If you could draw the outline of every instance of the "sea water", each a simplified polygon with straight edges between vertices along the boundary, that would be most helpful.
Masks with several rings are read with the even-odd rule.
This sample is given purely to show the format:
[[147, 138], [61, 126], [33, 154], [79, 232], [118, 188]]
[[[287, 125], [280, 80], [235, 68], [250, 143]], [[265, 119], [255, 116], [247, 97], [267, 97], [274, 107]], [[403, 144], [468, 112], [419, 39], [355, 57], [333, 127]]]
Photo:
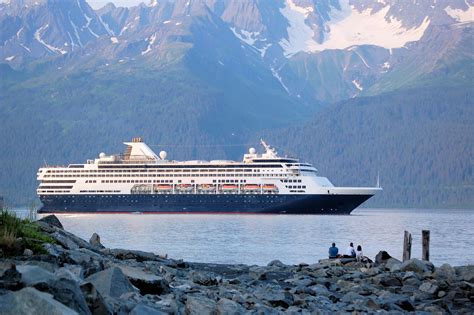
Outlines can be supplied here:
[[345, 251], [350, 242], [361, 246], [365, 255], [373, 259], [379, 250], [385, 250], [395, 257], [401, 260], [404, 230], [409, 231], [412, 235], [412, 258], [421, 258], [421, 230], [430, 230], [430, 260], [436, 265], [447, 263], [454, 265], [474, 264], [474, 210], [391, 209], [356, 209], [351, 215], [341, 216], [315, 215], [299, 215], [169, 214], [57, 214], [65, 229], [87, 240], [95, 232], [99, 234], [104, 245], [110, 248], [134, 249], [153, 252], [157, 254], [167, 254], [171, 258], [195, 262], [222, 263], [236, 263], [264, 265], [276, 258], [286, 264], [313, 263], [327, 256], [328, 249], [334, 241], [341, 252]]

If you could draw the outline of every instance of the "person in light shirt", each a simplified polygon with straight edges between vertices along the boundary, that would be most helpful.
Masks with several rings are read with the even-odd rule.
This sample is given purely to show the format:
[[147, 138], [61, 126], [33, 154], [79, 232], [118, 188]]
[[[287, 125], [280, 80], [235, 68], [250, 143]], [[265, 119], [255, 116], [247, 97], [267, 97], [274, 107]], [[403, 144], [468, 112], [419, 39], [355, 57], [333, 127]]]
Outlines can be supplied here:
[[356, 256], [356, 252], [354, 248], [352, 241], [346, 251], [345, 255], [343, 256], [346, 258], [355, 258]]

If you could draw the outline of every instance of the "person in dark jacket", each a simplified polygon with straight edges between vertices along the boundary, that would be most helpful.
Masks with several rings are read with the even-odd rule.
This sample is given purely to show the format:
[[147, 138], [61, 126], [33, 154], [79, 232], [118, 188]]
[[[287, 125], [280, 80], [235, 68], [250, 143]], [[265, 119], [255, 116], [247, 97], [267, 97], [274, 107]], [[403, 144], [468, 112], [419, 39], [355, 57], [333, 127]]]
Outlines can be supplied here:
[[338, 257], [338, 250], [339, 252], [338, 248], [337, 248], [335, 243], [332, 243], [332, 247], [330, 247], [328, 252], [329, 254], [329, 259], [333, 259]]

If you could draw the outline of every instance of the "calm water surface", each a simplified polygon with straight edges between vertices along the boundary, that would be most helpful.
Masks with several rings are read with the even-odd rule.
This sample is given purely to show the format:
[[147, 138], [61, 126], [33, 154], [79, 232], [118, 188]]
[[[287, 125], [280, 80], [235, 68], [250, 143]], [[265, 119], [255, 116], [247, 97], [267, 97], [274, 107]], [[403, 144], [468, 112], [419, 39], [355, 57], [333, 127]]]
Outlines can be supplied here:
[[411, 231], [413, 238], [412, 257], [421, 258], [421, 229], [431, 230], [431, 260], [436, 266], [446, 262], [455, 265], [474, 264], [474, 252], [472, 248], [474, 237], [474, 210], [438, 210], [358, 209], [349, 216], [293, 215], [243, 215], [159, 214], [57, 214], [65, 229], [87, 240], [96, 231], [106, 247], [136, 249], [168, 255], [173, 258], [196, 262], [237, 263], [264, 265], [276, 258], [289, 265], [302, 262], [311, 263], [326, 257], [328, 248], [335, 241], [340, 250], [344, 251], [349, 242], [362, 245], [365, 255], [373, 258], [379, 250], [384, 249], [397, 258], [401, 258], [404, 230]]

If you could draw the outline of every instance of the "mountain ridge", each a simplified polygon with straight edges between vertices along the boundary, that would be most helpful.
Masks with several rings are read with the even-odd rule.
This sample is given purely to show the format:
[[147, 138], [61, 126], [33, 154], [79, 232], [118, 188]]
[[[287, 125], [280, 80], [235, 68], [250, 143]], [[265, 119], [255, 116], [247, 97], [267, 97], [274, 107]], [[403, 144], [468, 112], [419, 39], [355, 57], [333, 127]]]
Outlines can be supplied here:
[[[84, 0], [24, 0], [0, 5], [0, 118], [0, 147], [9, 149], [0, 152], [0, 194], [10, 196], [14, 203], [26, 203], [34, 194], [36, 170], [45, 159], [50, 163], [78, 162], [97, 155], [99, 151], [113, 152], [121, 150], [119, 143], [139, 134], [154, 143], [181, 144], [174, 153], [182, 159], [208, 158], [215, 155], [225, 158], [240, 158], [241, 150], [225, 144], [246, 143], [264, 134], [283, 149], [294, 150], [328, 171], [327, 175], [338, 184], [372, 184], [375, 177], [369, 163], [373, 157], [364, 139], [372, 139], [377, 135], [364, 127], [368, 116], [370, 124], [384, 131], [386, 147], [378, 137], [380, 160], [392, 161], [393, 147], [399, 146], [433, 159], [434, 171], [422, 165], [409, 169], [427, 181], [443, 168], [439, 161], [444, 159], [455, 171], [458, 181], [472, 185], [471, 177], [462, 178], [461, 173], [471, 174], [468, 155], [455, 156], [438, 149], [452, 145], [446, 140], [453, 136], [464, 140], [465, 152], [458, 146], [455, 151], [469, 155], [473, 146], [460, 131], [471, 132], [462, 118], [472, 119], [473, 42], [472, 5], [463, 0], [411, 2], [366, 0], [362, 1], [310, 0], [250, 1], [228, 0], [163, 1], [126, 8], [109, 5], [93, 11]], [[425, 201], [421, 200], [422, 190], [411, 191], [404, 188], [413, 177], [396, 174], [386, 188], [388, 198], [374, 199], [374, 205], [443, 206], [442, 197], [454, 206], [471, 204], [469, 188], [461, 195], [443, 193], [428, 185]], [[347, 28], [364, 17], [379, 24], [393, 42], [380, 47], [380, 38], [367, 42], [375, 33], [365, 26]], [[335, 49], [334, 33], [339, 36], [345, 28], [350, 36], [357, 30], [363, 30], [360, 38], [347, 38], [339, 43], [354, 41], [355, 45]], [[438, 135], [434, 145], [425, 145], [426, 136], [421, 126]], [[400, 106], [405, 95], [412, 107], [421, 104], [419, 111], [406, 111]], [[333, 165], [315, 158], [325, 139], [327, 143], [324, 154]], [[401, 158], [399, 169], [415, 160], [411, 153]], [[453, 185], [452, 178], [442, 172], [440, 186]], [[409, 129], [383, 130], [382, 125], [392, 126], [395, 121]], [[348, 148], [338, 147], [328, 141], [332, 136]], [[217, 150], [205, 149], [202, 144], [223, 145]], [[319, 126], [327, 138], [322, 138], [312, 126]], [[354, 173], [345, 164], [361, 167]], [[409, 112], [419, 119], [419, 127], [414, 119], [408, 117]], [[338, 132], [355, 141], [349, 144]], [[444, 113], [451, 121], [443, 121], [439, 113]], [[353, 181], [343, 181], [345, 171]], [[443, 100], [441, 106], [431, 94]], [[423, 144], [423, 150], [416, 149], [416, 143]], [[357, 106], [363, 102], [371, 106]], [[351, 155], [359, 157], [351, 162]]]

